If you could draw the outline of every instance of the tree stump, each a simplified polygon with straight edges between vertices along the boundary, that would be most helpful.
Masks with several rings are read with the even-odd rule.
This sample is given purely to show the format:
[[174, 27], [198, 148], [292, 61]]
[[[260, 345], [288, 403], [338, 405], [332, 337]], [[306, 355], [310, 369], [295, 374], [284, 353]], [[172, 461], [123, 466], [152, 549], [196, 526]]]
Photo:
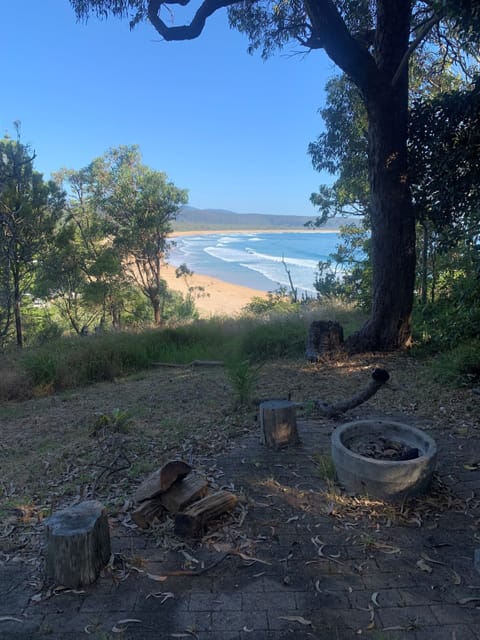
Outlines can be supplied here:
[[343, 330], [342, 326], [337, 322], [331, 321], [315, 321], [311, 323], [307, 337], [307, 343], [305, 356], [308, 361], [316, 362], [320, 356], [333, 352], [339, 349], [344, 344]]
[[278, 449], [289, 445], [298, 444], [299, 440], [296, 419], [296, 411], [295, 404], [286, 400], [271, 400], [260, 403], [260, 412], [261, 442], [271, 448]]
[[76, 588], [89, 585], [96, 580], [102, 567], [108, 563], [111, 554], [110, 535], [107, 516], [103, 505], [97, 501], [86, 501], [55, 513], [46, 520], [47, 547], [46, 554], [46, 568], [47, 578], [56, 584]]

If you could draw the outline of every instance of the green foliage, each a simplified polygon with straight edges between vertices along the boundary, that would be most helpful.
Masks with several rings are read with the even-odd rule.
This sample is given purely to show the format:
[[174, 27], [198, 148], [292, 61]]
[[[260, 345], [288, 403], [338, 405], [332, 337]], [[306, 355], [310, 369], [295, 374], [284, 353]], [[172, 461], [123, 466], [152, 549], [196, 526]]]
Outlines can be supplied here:
[[410, 157], [414, 199], [418, 218], [431, 220], [444, 243], [449, 244], [463, 235], [466, 225], [471, 225], [473, 218], [478, 226], [480, 201], [480, 174], [478, 160], [478, 150], [480, 143], [480, 131], [478, 125], [480, 117], [480, 81], [472, 87], [442, 94], [431, 99], [416, 102], [411, 114], [410, 137]]
[[229, 358], [225, 363], [227, 376], [236, 394], [235, 402], [236, 408], [248, 406], [252, 401], [252, 395], [256, 384], [258, 380], [259, 371], [263, 363], [255, 366], [248, 360], [243, 360], [238, 358]]
[[298, 312], [301, 303], [294, 303], [290, 296], [286, 295], [286, 289], [280, 289], [282, 290], [268, 293], [266, 298], [254, 296], [249, 303], [243, 307], [243, 311], [257, 315], [262, 315], [272, 313], [288, 314]]
[[275, 320], [259, 324], [253, 323], [245, 328], [240, 340], [240, 350], [250, 362], [261, 362], [273, 359], [289, 357], [302, 357], [305, 351], [306, 331], [306, 323], [297, 317], [279, 317]]
[[335, 479], [336, 472], [333, 461], [331, 455], [326, 454], [316, 453], [313, 457], [314, 462], [317, 468], [317, 472], [320, 478], [324, 480], [331, 481]]
[[[290, 357], [303, 358], [307, 331], [312, 316], [307, 313], [304, 318], [298, 314], [270, 316], [259, 319], [247, 318], [225, 321], [215, 319], [195, 322], [176, 327], [132, 333], [109, 333], [83, 337], [64, 337], [29, 348], [16, 355], [15, 365], [8, 363], [8, 374], [2, 370], [0, 379], [5, 381], [5, 394], [0, 383], [0, 397], [15, 397], [17, 384], [19, 397], [26, 397], [32, 394], [32, 388], [38, 393], [44, 394], [103, 381], [109, 381], [147, 369], [159, 362], [182, 364], [198, 360], [224, 360], [232, 376], [232, 384], [238, 391], [238, 396], [241, 403], [247, 401], [253, 387], [259, 364], [272, 359]], [[320, 315], [338, 320], [344, 327], [347, 336], [364, 320], [351, 310], [330, 306], [315, 312], [315, 320]]]
[[362, 310], [368, 312], [371, 306], [372, 290], [372, 268], [370, 254], [370, 239], [369, 234], [364, 226], [356, 225], [347, 225], [340, 228], [340, 234], [341, 242], [337, 245], [335, 253], [331, 254], [328, 260], [320, 263], [315, 283], [320, 299], [326, 298], [328, 299], [337, 298], [347, 303], [352, 303]]
[[317, 226], [334, 215], [355, 213], [367, 215], [369, 206], [367, 138], [368, 125], [366, 111], [357, 88], [344, 74], [330, 79], [325, 87], [326, 95], [326, 104], [319, 112], [325, 124], [325, 131], [318, 136], [316, 141], [309, 145], [308, 152], [311, 157], [314, 168], [319, 171], [326, 171], [337, 177], [332, 186], [322, 185], [317, 193], [311, 195], [311, 201], [319, 210], [321, 215], [316, 222]]
[[89, 427], [89, 435], [92, 437], [104, 437], [107, 435], [114, 433], [127, 433], [132, 425], [132, 417], [128, 412], [117, 408], [109, 414], [103, 414], [96, 416]]
[[21, 347], [24, 342], [21, 304], [25, 296], [29, 292], [38, 269], [39, 262], [47, 248], [55, 226], [63, 210], [64, 202], [64, 193], [52, 182], [45, 182], [41, 174], [35, 171], [33, 167], [34, 154], [20, 140], [19, 124], [16, 124], [17, 134], [16, 141], [6, 137], [0, 141], [0, 161], [2, 180], [0, 195], [0, 337], [8, 337], [14, 322], [17, 345]]
[[478, 339], [463, 343], [450, 350], [443, 353], [434, 360], [432, 364], [432, 370], [436, 380], [448, 384], [460, 387], [480, 383], [480, 340]]

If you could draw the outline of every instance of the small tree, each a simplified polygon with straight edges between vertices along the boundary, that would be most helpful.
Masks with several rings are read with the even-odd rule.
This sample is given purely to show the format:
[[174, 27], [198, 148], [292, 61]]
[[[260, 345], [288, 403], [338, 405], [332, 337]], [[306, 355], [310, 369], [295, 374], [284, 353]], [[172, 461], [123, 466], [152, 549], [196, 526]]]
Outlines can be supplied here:
[[93, 174], [96, 181], [96, 196], [97, 206], [104, 214], [108, 230], [113, 238], [113, 246], [122, 258], [125, 274], [130, 281], [139, 287], [152, 306], [155, 324], [160, 325], [162, 321], [162, 308], [165, 303], [167, 289], [165, 281], [161, 278], [162, 264], [169, 250], [168, 236], [172, 229], [171, 223], [175, 218], [180, 207], [188, 202], [187, 191], [176, 187], [167, 177], [165, 173], [156, 171], [141, 164], [141, 156], [137, 146], [125, 146], [112, 150], [94, 162]]
[[31, 288], [41, 255], [46, 250], [56, 223], [62, 213], [64, 205], [64, 195], [54, 182], [45, 182], [41, 174], [33, 170], [34, 156], [28, 147], [20, 142], [19, 129], [17, 125], [17, 139], [4, 138], [0, 143], [0, 154], [3, 166], [3, 183], [0, 195], [0, 263], [2, 287], [2, 302], [4, 306], [4, 328], [13, 316], [15, 326], [16, 342], [20, 348], [24, 343], [21, 308], [22, 297]]

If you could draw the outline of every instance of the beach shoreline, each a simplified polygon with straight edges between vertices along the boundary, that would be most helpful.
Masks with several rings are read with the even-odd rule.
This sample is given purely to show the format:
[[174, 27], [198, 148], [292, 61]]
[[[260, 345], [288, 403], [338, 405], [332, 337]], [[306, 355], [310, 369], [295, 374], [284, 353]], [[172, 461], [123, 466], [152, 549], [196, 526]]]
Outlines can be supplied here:
[[195, 305], [201, 318], [206, 318], [217, 316], [235, 317], [241, 314], [243, 308], [255, 297], [265, 298], [269, 296], [267, 292], [244, 286], [233, 284], [222, 280], [195, 272], [191, 276], [176, 278], [176, 267], [167, 263], [163, 263], [161, 272], [161, 276], [166, 282], [169, 289], [187, 295], [190, 287], [194, 287], [193, 293], [195, 300]]
[[172, 231], [169, 235], [170, 238], [181, 237], [215, 235], [242, 234], [244, 235], [257, 234], [303, 233], [314, 234], [339, 233], [340, 229], [312, 229], [308, 228], [302, 229], [298, 228], [290, 229], [287, 228], [283, 229], [276, 228], [278, 229], [223, 229], [205, 230], [207, 229], [196, 230]]

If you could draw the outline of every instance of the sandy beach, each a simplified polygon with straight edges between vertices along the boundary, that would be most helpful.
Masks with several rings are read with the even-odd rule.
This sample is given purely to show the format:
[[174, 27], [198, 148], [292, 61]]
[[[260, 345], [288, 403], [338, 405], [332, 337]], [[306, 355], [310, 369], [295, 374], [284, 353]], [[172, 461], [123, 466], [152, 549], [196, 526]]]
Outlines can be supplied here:
[[189, 286], [203, 287], [205, 291], [200, 297], [196, 298], [195, 303], [201, 317], [206, 318], [217, 315], [226, 316], [234, 316], [239, 314], [244, 306], [250, 302], [253, 297], [267, 297], [266, 292], [226, 282], [216, 278], [196, 273], [186, 279], [182, 278], [177, 278], [175, 272], [176, 268], [168, 264], [164, 264], [162, 268], [162, 276], [170, 289], [186, 294]]
[[[204, 287], [206, 295], [196, 298], [196, 306], [202, 318], [218, 315], [234, 316], [239, 314], [244, 306], [250, 302], [253, 297], [267, 297], [267, 292], [243, 286], [232, 284], [216, 278], [196, 273], [192, 276], [188, 277], [186, 282], [183, 278], [176, 278], [174, 267], [166, 263], [163, 268], [162, 276], [170, 289], [186, 294], [189, 286]], [[337, 232], [329, 229], [250, 229], [227, 229], [219, 230], [173, 231], [170, 238], [198, 235], [216, 235], [264, 233], [304, 233], [319, 234]]]

